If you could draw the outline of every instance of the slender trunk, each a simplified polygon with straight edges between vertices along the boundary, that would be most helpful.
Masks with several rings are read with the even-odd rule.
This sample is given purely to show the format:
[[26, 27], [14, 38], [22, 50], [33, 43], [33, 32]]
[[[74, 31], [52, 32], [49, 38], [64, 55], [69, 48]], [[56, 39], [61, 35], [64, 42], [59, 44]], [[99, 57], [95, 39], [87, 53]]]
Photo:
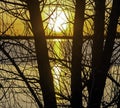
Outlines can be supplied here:
[[97, 95], [98, 94], [94, 94], [96, 93], [92, 90], [90, 89], [93, 89], [94, 86], [92, 86], [94, 82], [95, 73], [96, 75], [99, 69], [100, 69], [103, 51], [104, 34], [104, 27], [105, 11], [105, 0], [95, 0], [95, 10], [94, 25], [94, 36], [93, 40], [92, 55], [92, 74], [91, 72], [88, 88], [89, 96], [88, 105], [89, 103], [88, 107], [93, 106], [91, 105], [97, 102], [94, 102], [98, 100], [92, 98], [95, 97], [96, 99]]
[[102, 62], [99, 70], [97, 70], [94, 76], [94, 81], [92, 86], [91, 95], [89, 106], [88, 108], [100, 108], [101, 101], [101, 97], [102, 98], [105, 85], [107, 74], [109, 70], [110, 66], [110, 62], [113, 50], [114, 41], [116, 36], [116, 30], [119, 16], [120, 10], [120, 0], [113, 0], [113, 4], [111, 12], [109, 26], [108, 24], [107, 36], [105, 44], [103, 53]]
[[55, 91], [54, 90], [53, 79], [50, 67], [48, 53], [47, 45], [45, 37], [44, 29], [43, 28], [43, 24], [40, 11], [39, 4], [38, 0], [28, 0], [27, 3], [28, 8], [30, 15], [30, 21], [31, 23], [34, 36], [35, 44], [36, 53], [37, 59], [38, 67], [40, 78], [40, 83], [43, 95], [44, 105], [45, 108], [55, 108], [57, 107], [56, 104]]
[[83, 32], [84, 18], [85, 2], [85, 0], [76, 0], [76, 4], [75, 9], [74, 30], [73, 44], [72, 51], [72, 63], [71, 78], [71, 91], [72, 95], [71, 93], [72, 97], [71, 102], [72, 108], [82, 108], [82, 88], [81, 73], [82, 66], [81, 64], [82, 56], [82, 52], [83, 36]]
[[104, 26], [105, 22], [104, 24], [105, 14], [105, 0], [95, 0], [95, 11], [94, 26], [94, 36], [93, 40], [92, 55], [92, 67], [93, 75], [97, 68], [98, 70], [101, 64], [101, 61], [103, 50], [104, 34]]

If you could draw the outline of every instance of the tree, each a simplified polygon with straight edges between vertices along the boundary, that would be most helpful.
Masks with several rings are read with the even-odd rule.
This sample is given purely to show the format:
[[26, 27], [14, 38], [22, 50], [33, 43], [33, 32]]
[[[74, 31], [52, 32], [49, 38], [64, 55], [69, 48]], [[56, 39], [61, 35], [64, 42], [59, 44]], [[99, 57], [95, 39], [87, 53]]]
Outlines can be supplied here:
[[[119, 53], [119, 40], [114, 47], [114, 49], [118, 49], [116, 52], [113, 52], [113, 47], [116, 34], [116, 28], [118, 23], [119, 11], [120, 4], [119, 0], [115, 0], [112, 2], [108, 0], [106, 4], [104, 0], [99, 1], [95, 0], [72, 0], [64, 1], [64, 0], [57, 2], [57, 0], [51, 0], [51, 2], [36, 0], [0, 0], [1, 3], [0, 8], [0, 13], [6, 13], [15, 18], [11, 24], [6, 23], [3, 21], [3, 17], [0, 16], [6, 28], [1, 34], [5, 36], [0, 36], [0, 63], [3, 63], [0, 68], [0, 75], [1, 83], [0, 93], [4, 94], [0, 98], [0, 103], [1, 107], [6, 107], [11, 104], [12, 105], [8, 107], [22, 107], [18, 101], [23, 99], [23, 101], [27, 103], [31, 103], [32, 108], [32, 101], [36, 107], [45, 107], [56, 108], [57, 106], [66, 107], [81, 108], [84, 107], [95, 108], [112, 106], [114, 104], [119, 107], [119, 76], [115, 80], [113, 75], [108, 74], [109, 69], [111, 65], [111, 58], [114, 59], [113, 62], [120, 57]], [[74, 26], [73, 29], [67, 30], [61, 30], [65, 37], [58, 37], [57, 39], [66, 39], [63, 41], [58, 41], [56, 42], [60, 44], [56, 44], [55, 45], [56, 41], [50, 41], [57, 38], [56, 37], [49, 37], [49, 39], [45, 35], [46, 31], [45, 31], [48, 26], [48, 21], [52, 14], [57, 13], [56, 9], [62, 9], [59, 11], [68, 12], [65, 15], [68, 21], [66, 22]], [[26, 33], [29, 29], [33, 32], [33, 37], [20, 37], [14, 37], [6, 36], [7, 31], [10, 30], [14, 33], [13, 29], [14, 22], [18, 19], [24, 22]], [[103, 94], [104, 88], [106, 91], [105, 81], [109, 78], [115, 89], [113, 94], [113, 90], [111, 93], [110, 101], [107, 103]], [[73, 33], [73, 37], [66, 37], [67, 32]], [[42, 13], [44, 11], [47, 18], [43, 20], [42, 17]], [[50, 15], [45, 11], [46, 7], [49, 7], [50, 11]], [[30, 98], [30, 101], [24, 100], [23, 95]], [[15, 92], [22, 92], [21, 99]], [[119, 65], [115, 70], [119, 74]], [[106, 9], [106, 5], [110, 5], [109, 9]], [[106, 19], [107, 13], [111, 16]], [[14, 98], [15, 105], [13, 105], [12, 100]], [[4, 104], [4, 99], [9, 103]], [[50, 36], [52, 33], [53, 27], [50, 31]], [[55, 21], [58, 14], [56, 14], [55, 19], [53, 18]], [[53, 82], [55, 83], [56, 80], [56, 86], [54, 86]], [[110, 9], [113, 2], [112, 10]], [[106, 32], [107, 36], [103, 37]], [[13, 97], [11, 100], [10, 93]], [[44, 28], [43, 26], [47, 22]], [[107, 34], [105, 26], [107, 28]], [[46, 42], [46, 37], [48, 40]], [[107, 20], [109, 19], [109, 23]], [[102, 96], [103, 98], [101, 102]], [[9, 102], [9, 98], [11, 101]], [[7, 40], [12, 39], [14, 40]], [[61, 55], [62, 57], [58, 56]]]
[[[104, 23], [105, 17], [105, 0], [103, 0], [99, 1], [95, 0], [95, 8], [94, 12], [95, 10], [94, 23], [94, 35], [93, 39], [92, 54], [92, 72], [90, 76], [89, 84], [90, 88], [88, 86], [89, 94], [89, 99], [90, 103], [89, 104], [91, 105], [96, 103], [98, 102], [94, 102], [98, 100], [96, 99], [98, 96], [97, 97], [98, 93], [97, 94], [93, 91], [90, 90], [94, 88], [91, 88], [94, 86], [91, 86], [95, 83], [94, 82], [97, 72], [100, 68], [101, 64], [103, 49], [104, 37], [104, 27], [105, 21]], [[91, 100], [95, 100], [94, 101], [92, 104]], [[90, 99], [94, 97], [95, 97], [95, 99]], [[99, 76], [99, 80], [100, 82], [100, 78]]]
[[33, 32], [35, 41], [36, 54], [37, 56], [38, 68], [40, 75], [39, 73], [40, 77], [40, 83], [43, 95], [44, 102], [44, 106], [45, 108], [49, 108], [51, 107], [56, 108], [56, 104], [55, 93], [54, 89], [52, 73], [51, 73], [49, 61], [48, 54], [47, 44], [46, 42], [44, 30], [43, 28], [41, 14], [40, 15], [39, 1], [37, 0], [30, 0], [28, 1], [27, 2], [27, 6], [30, 13], [30, 20], [32, 27]]
[[[15, 5], [26, 6], [26, 7], [28, 10], [30, 14], [30, 22], [32, 27], [32, 31], [34, 35], [35, 45], [36, 52], [37, 58], [38, 67], [40, 79], [39, 78], [39, 83], [41, 87], [43, 95], [44, 103], [44, 107], [46, 108], [50, 107], [51, 108], [56, 108], [56, 101], [54, 88], [53, 81], [52, 73], [51, 73], [49, 61], [48, 52], [45, 36], [44, 30], [43, 28], [43, 24], [41, 16], [41, 14], [39, 6], [39, 1], [37, 0], [26, 0], [28, 1], [24, 0], [20, 1], [22, 3], [17, 3], [17, 2], [15, 3], [11, 1], [7, 1], [3, 0], [2, 2]], [[39, 103], [37, 98], [35, 98], [38, 103], [38, 106], [41, 107], [43, 107]], [[21, 74], [21, 76], [25, 82], [27, 81], [25, 77], [24, 79], [24, 75], [22, 76]], [[26, 5], [21, 5], [25, 3], [26, 3]], [[30, 86], [31, 90], [29, 91], [33, 90], [32, 89]], [[31, 86], [29, 84], [27, 85]], [[33, 97], [35, 96], [34, 94]]]
[[104, 49], [101, 55], [98, 55], [99, 58], [100, 56], [102, 60], [98, 67], [96, 68], [97, 70], [93, 73], [94, 75], [94, 77], [92, 85], [89, 103], [88, 107], [91, 108], [95, 107], [98, 108], [100, 107], [101, 99], [102, 98], [105, 85], [105, 81], [106, 81], [107, 74], [111, 65], [110, 62], [112, 55], [114, 42], [116, 35], [116, 30], [119, 16], [120, 10], [120, 1], [118, 0], [113, 0], [112, 11], [111, 9], [110, 19], [107, 31], [107, 35], [105, 44]]
[[82, 80], [81, 75], [82, 67], [81, 63], [82, 59], [82, 52], [83, 36], [83, 32], [84, 18], [85, 2], [85, 0], [76, 0], [75, 11], [74, 27], [73, 45], [72, 50], [72, 63], [71, 78], [71, 90], [72, 94], [71, 95], [72, 97], [71, 102], [72, 108], [76, 108], [80, 107], [82, 108], [82, 82], [81, 78]]

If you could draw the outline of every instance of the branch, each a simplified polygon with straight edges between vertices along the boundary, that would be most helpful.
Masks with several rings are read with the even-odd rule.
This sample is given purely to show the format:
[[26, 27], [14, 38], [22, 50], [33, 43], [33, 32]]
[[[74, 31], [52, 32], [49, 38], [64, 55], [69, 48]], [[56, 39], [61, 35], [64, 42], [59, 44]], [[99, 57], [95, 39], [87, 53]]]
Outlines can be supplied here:
[[[0, 0], [0, 2], [1, 2], [14, 5], [22, 6], [26, 7], [28, 5], [17, 3], [4, 0]], [[24, 0], [22, 0], [22, 1], [23, 1]]]

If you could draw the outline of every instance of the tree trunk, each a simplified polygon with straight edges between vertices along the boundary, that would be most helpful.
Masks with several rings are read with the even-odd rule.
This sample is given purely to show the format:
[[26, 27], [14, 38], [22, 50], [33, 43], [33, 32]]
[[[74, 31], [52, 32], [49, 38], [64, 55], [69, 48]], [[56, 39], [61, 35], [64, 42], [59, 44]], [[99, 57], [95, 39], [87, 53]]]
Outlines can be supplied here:
[[47, 45], [45, 37], [44, 29], [43, 28], [43, 24], [40, 11], [39, 4], [38, 0], [27, 0], [27, 4], [30, 15], [30, 20], [32, 28], [33, 34], [34, 34], [35, 46], [37, 59], [38, 67], [40, 78], [40, 83], [43, 95], [44, 105], [45, 108], [57, 108], [56, 103], [55, 93], [54, 90], [53, 79], [50, 67], [48, 53]]
[[110, 66], [110, 62], [113, 50], [114, 41], [116, 36], [116, 30], [119, 16], [120, 10], [120, 0], [113, 0], [113, 4], [111, 12], [109, 26], [108, 24], [107, 36], [105, 44], [104, 49], [102, 56], [103, 56], [102, 58], [102, 62], [99, 70], [98, 68], [94, 75], [94, 79], [91, 91], [91, 95], [89, 104], [88, 108], [100, 108], [101, 98], [102, 98], [105, 85], [107, 74], [109, 70]]
[[92, 85], [94, 85], [91, 83], [94, 83], [94, 78], [96, 73], [97, 75], [97, 71], [100, 69], [103, 51], [104, 34], [104, 26], [105, 22], [104, 24], [105, 14], [105, 0], [95, 0], [95, 10], [94, 25], [94, 36], [93, 40], [92, 55], [92, 71], [90, 77], [88, 88], [89, 96], [89, 100], [88, 104], [89, 104], [88, 106], [90, 107], [91, 106], [95, 103], [97, 102], [94, 102], [98, 100], [94, 99], [91, 99], [96, 96], [97, 98], [97, 93], [96, 95], [94, 91], [93, 93], [93, 89], [92, 91], [90, 90], [94, 88], [93, 87]]
[[82, 57], [82, 52], [83, 36], [83, 32], [84, 18], [85, 2], [85, 0], [76, 0], [75, 11], [74, 27], [73, 45], [72, 50], [72, 63], [71, 78], [71, 96], [72, 94], [71, 104], [72, 108], [82, 108], [82, 88], [81, 73], [82, 67], [81, 63]]

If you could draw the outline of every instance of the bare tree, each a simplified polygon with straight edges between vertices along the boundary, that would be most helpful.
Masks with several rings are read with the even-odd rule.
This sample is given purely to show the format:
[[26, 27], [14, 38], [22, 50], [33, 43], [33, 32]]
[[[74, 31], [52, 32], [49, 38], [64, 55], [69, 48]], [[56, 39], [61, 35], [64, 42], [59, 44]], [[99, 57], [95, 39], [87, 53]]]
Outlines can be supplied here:
[[113, 0], [112, 11], [111, 9], [110, 19], [107, 31], [107, 36], [105, 44], [103, 53], [100, 53], [102, 54], [97, 56], [99, 57], [103, 57], [101, 58], [102, 60], [103, 61], [99, 60], [100, 61], [101, 61], [98, 67], [97, 68], [95, 67], [93, 68], [99, 69], [95, 71], [94, 74], [92, 86], [89, 106], [87, 107], [91, 108], [95, 107], [98, 108], [100, 107], [101, 99], [102, 98], [105, 85], [105, 81], [106, 81], [107, 74], [111, 65], [110, 62], [112, 55], [114, 42], [116, 35], [116, 30], [119, 16], [120, 10], [120, 1], [118, 0]]
[[51, 73], [49, 61], [47, 45], [45, 38], [45, 35], [42, 23], [42, 19], [41, 17], [39, 5], [39, 1], [37, 0], [31, 0], [27, 1], [27, 3], [28, 9], [30, 13], [30, 20], [32, 27], [33, 32], [35, 41], [36, 54], [37, 56], [38, 68], [40, 75], [40, 83], [43, 95], [44, 103], [44, 107], [46, 108], [51, 107], [56, 108], [56, 104], [55, 93], [54, 89], [52, 73]]
[[[30, 22], [32, 27], [33, 35], [34, 33], [35, 45], [36, 53], [37, 57], [38, 67], [40, 79], [39, 83], [41, 87], [43, 95], [44, 103], [44, 107], [49, 108], [47, 107], [52, 107], [56, 108], [56, 101], [54, 87], [53, 83], [53, 79], [50, 67], [48, 53], [47, 45], [45, 37], [44, 29], [43, 28], [43, 24], [41, 16], [40, 7], [39, 9], [40, 4], [38, 0], [29, 0], [31, 1], [27, 0], [27, 1], [22, 0], [21, 3], [15, 2], [17, 3], [10, 1], [1, 1], [3, 2], [15, 5], [26, 6], [26, 7], [29, 11], [30, 15]], [[28, 80], [21, 74], [20, 76], [25, 80], [25, 82]], [[41, 107], [43, 106], [38, 102], [38, 106]], [[16, 68], [15, 62], [13, 65], [15, 65]], [[29, 83], [26, 83], [27, 84], [29, 85]], [[13, 60], [11, 59], [10, 59], [11, 61]], [[20, 71], [21, 70], [17, 71], [20, 72]], [[30, 86], [31, 89], [30, 92], [32, 89]]]
[[85, 0], [76, 0], [75, 8], [75, 12], [74, 27], [73, 45], [72, 50], [72, 62], [71, 77], [71, 90], [72, 94], [71, 95], [72, 97], [71, 102], [72, 108], [76, 108], [80, 107], [82, 108], [82, 80], [81, 75], [82, 67], [81, 63], [82, 59], [82, 50], [83, 38], [83, 34], [84, 18], [85, 2]]
[[[0, 45], [0, 81], [0, 93], [2, 93], [0, 100], [0, 107], [5, 107], [10, 106], [14, 108], [19, 107], [24, 107], [20, 102], [26, 102], [26, 107], [28, 104], [32, 107], [33, 103], [35, 107], [45, 107], [49, 108], [64, 107], [71, 107], [75, 108], [84, 107], [106, 107], [114, 105], [119, 107], [119, 86], [120, 88], [119, 79], [120, 79], [118, 75], [119, 71], [119, 66], [111, 69], [114, 73], [107, 74], [109, 70], [110, 66], [118, 60], [119, 61], [120, 54], [119, 51], [119, 40], [117, 40], [113, 50], [114, 39], [116, 38], [116, 26], [119, 22], [118, 23], [119, 4], [119, 0], [114, 0], [112, 3], [111, 0], [107, 0], [106, 4], [104, 0], [99, 1], [95, 0], [75, 0], [61, 1], [53, 0], [49, 1], [31, 0], [0, 0], [1, 3], [0, 8], [0, 14], [3, 13], [8, 14], [13, 18], [10, 23], [5, 23], [6, 20], [0, 17], [3, 22], [4, 28], [3, 33], [1, 30]], [[66, 17], [68, 25], [71, 25], [65, 31], [61, 24], [60, 30], [64, 36], [62, 37], [51, 37], [58, 33], [53, 32], [54, 24], [51, 30], [46, 33], [47, 28], [49, 24], [49, 20], [54, 13], [56, 14], [53, 20], [56, 21], [59, 13], [59, 10], [68, 14], [64, 14]], [[7, 31], [11, 31], [12, 35], [15, 35], [14, 27], [15, 22], [19, 19], [25, 24], [25, 36], [21, 37], [21, 36], [15, 37], [7, 36]], [[109, 101], [106, 101], [106, 94], [103, 94], [103, 90], [108, 90], [108, 86], [109, 85], [105, 84], [106, 79], [110, 81], [109, 87], [111, 87]], [[31, 29], [33, 38], [28, 36], [31, 32], [28, 33]], [[108, 34], [105, 41], [104, 39], [104, 33]], [[50, 13], [43, 9], [47, 8], [50, 9]], [[67, 36], [67, 34], [73, 34], [73, 37]], [[111, 6], [113, 2], [113, 7], [111, 12]], [[108, 9], [106, 9], [105, 5], [108, 5]], [[28, 100], [21, 96], [26, 96]], [[43, 12], [47, 17], [44, 18]], [[50, 35], [48, 38], [45, 34]], [[3, 103], [6, 99], [6, 104]], [[16, 103], [14, 106], [12, 102]], [[105, 32], [107, 27], [107, 33]], [[110, 60], [112, 57], [112, 62]]]
[[[97, 103], [97, 99], [96, 99], [98, 96], [97, 97], [98, 93], [96, 95], [95, 91], [93, 91], [89, 90], [90, 89], [94, 89], [93, 88], [92, 84], [93, 85], [95, 81], [94, 82], [97, 73], [99, 70], [102, 62], [101, 61], [103, 51], [104, 35], [104, 26], [105, 22], [104, 24], [105, 16], [105, 0], [103, 0], [99, 1], [95, 0], [95, 8], [94, 12], [95, 10], [94, 23], [94, 35], [93, 39], [92, 54], [92, 71], [89, 82], [90, 86], [90, 88], [88, 88], [89, 91], [89, 101], [90, 101], [89, 103], [93, 108], [92, 104], [93, 104]], [[98, 80], [100, 81], [101, 77], [100, 79], [100, 76]], [[95, 98], [93, 99], [90, 98]], [[92, 102], [93, 101], [95, 102]]]

